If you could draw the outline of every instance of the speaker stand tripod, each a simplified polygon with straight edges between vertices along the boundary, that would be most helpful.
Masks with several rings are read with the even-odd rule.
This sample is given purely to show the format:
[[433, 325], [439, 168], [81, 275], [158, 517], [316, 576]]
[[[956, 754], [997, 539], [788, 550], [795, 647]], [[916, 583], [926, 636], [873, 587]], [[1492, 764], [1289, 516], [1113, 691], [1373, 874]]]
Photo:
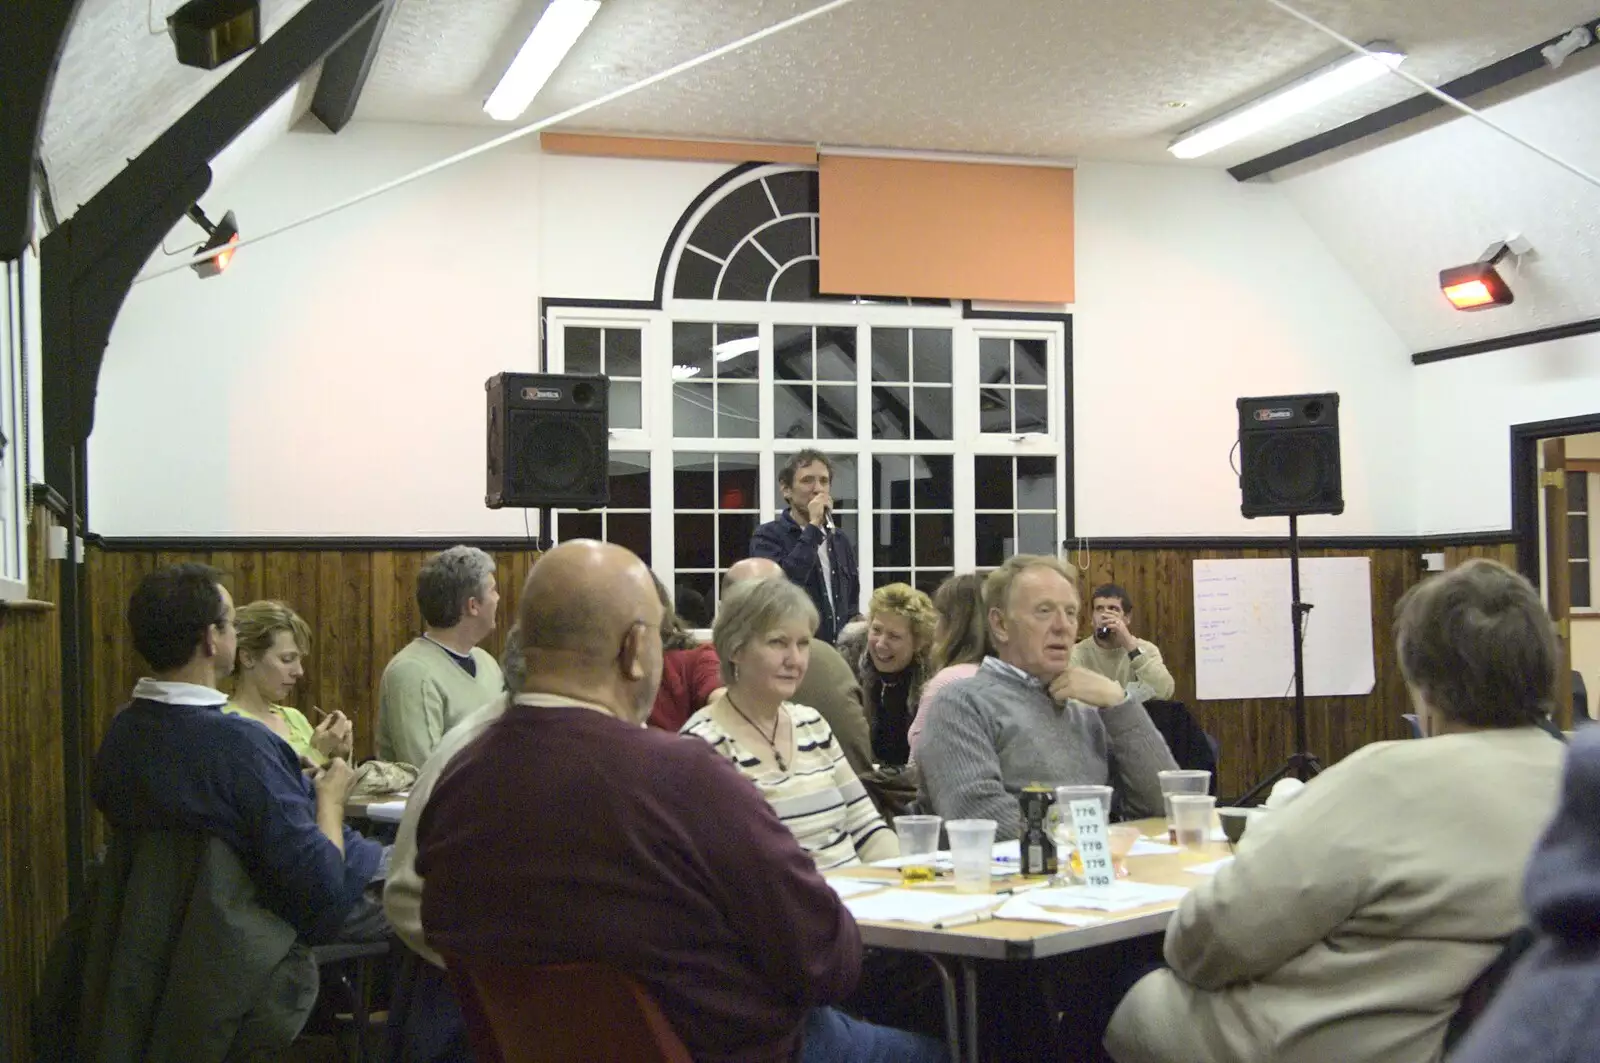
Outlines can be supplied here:
[[1304, 676], [1303, 645], [1305, 621], [1313, 606], [1302, 602], [1300, 596], [1300, 560], [1297, 516], [1289, 515], [1292, 644], [1294, 702], [1293, 709], [1294, 735], [1294, 751], [1279, 768], [1248, 791], [1237, 803], [1242, 806], [1251, 804], [1279, 781], [1292, 775], [1304, 782], [1322, 771], [1322, 764], [1308, 748]]
[[533, 543], [534, 549], [541, 554], [545, 553], [553, 549], [554, 541], [552, 534], [553, 526], [553, 508], [548, 506], [538, 507], [539, 523], [539, 532]]

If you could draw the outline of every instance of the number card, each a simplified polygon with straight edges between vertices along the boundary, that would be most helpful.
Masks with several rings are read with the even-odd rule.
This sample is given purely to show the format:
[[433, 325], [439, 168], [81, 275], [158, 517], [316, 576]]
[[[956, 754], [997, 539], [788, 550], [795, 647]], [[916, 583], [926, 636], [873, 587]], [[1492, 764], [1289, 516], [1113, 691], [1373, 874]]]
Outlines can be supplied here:
[[1109, 887], [1115, 885], [1116, 878], [1109, 848], [1105, 811], [1100, 799], [1090, 798], [1071, 801], [1071, 811], [1084, 870], [1085, 882], [1088, 886]]

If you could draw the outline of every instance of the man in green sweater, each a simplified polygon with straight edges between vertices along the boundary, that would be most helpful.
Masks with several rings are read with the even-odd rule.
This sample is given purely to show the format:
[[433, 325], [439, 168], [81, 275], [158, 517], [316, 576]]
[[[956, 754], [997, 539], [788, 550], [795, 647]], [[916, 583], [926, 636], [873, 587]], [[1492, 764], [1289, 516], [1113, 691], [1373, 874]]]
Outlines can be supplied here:
[[476, 645], [495, 630], [499, 598], [493, 558], [482, 550], [458, 545], [428, 559], [418, 574], [416, 596], [427, 630], [398, 652], [386, 666], [380, 684], [376, 744], [379, 758], [422, 766], [447, 731], [462, 719], [503, 692], [503, 673], [492, 655]]
[[1117, 682], [1142, 701], [1172, 698], [1175, 688], [1175, 681], [1165, 665], [1159, 649], [1150, 641], [1137, 638], [1128, 630], [1133, 610], [1131, 598], [1118, 584], [1104, 584], [1094, 590], [1091, 599], [1092, 625], [1089, 637], [1077, 643], [1071, 655], [1072, 665], [1089, 669]]

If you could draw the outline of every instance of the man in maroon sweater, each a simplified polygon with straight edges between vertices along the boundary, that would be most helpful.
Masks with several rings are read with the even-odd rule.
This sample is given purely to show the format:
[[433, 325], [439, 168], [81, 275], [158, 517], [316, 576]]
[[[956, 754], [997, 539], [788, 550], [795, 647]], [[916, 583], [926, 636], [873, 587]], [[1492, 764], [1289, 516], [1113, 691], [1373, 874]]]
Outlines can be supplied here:
[[644, 727], [661, 676], [660, 607], [648, 570], [630, 551], [608, 544], [576, 540], [551, 550], [534, 566], [518, 600], [529, 677], [507, 712], [453, 759], [420, 817], [417, 867], [424, 880], [422, 919], [426, 941], [447, 957], [524, 963], [601, 962], [625, 971], [646, 985], [697, 1061], [733, 1063], [838, 1060], [920, 1063], [943, 1058], [937, 1042], [857, 1022], [826, 1006], [848, 996], [858, 977], [861, 947], [855, 922], [756, 789], [703, 743]]

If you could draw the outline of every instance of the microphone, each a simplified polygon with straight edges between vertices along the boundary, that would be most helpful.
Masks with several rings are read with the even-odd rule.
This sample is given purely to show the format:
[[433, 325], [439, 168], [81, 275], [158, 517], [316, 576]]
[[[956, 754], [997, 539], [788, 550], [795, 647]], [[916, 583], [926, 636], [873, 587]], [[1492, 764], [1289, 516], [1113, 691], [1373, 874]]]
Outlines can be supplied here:
[[836, 531], [832, 517], [832, 511], [831, 507], [825, 507], [823, 515], [824, 525], [826, 533], [831, 535]]

